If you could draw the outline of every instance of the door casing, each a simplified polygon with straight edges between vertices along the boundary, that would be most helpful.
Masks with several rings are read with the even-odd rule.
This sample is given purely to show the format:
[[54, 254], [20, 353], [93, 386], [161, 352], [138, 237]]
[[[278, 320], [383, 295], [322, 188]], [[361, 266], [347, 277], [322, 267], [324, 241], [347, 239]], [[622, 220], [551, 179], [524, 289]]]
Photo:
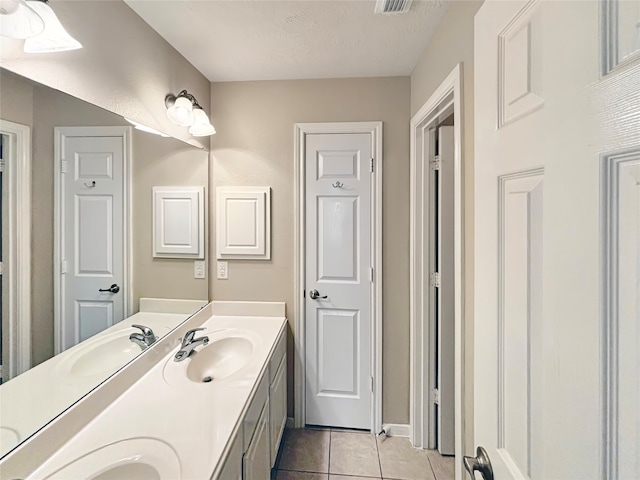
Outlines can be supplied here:
[[295, 370], [294, 385], [294, 424], [297, 429], [306, 425], [305, 410], [305, 387], [306, 383], [304, 302], [305, 276], [305, 140], [306, 134], [337, 134], [370, 133], [372, 140], [372, 153], [374, 164], [371, 207], [373, 214], [371, 245], [374, 261], [374, 280], [371, 299], [372, 341], [371, 373], [374, 379], [372, 406], [371, 431], [376, 433], [382, 430], [382, 161], [382, 122], [338, 122], [334, 123], [299, 123], [294, 125], [294, 166], [295, 178], [294, 185], [295, 223], [294, 227], [295, 237], [294, 262], [295, 270], [296, 293], [294, 297], [295, 352], [294, 365]]
[[0, 133], [10, 137], [9, 154], [12, 164], [5, 167], [5, 178], [4, 183], [7, 189], [8, 207], [8, 237], [5, 241], [8, 245], [3, 264], [5, 277], [9, 279], [8, 285], [9, 349], [9, 365], [3, 366], [2, 377], [4, 382], [28, 370], [31, 366], [31, 162], [31, 127], [5, 120], [0, 120]]
[[122, 137], [124, 149], [123, 181], [124, 187], [123, 209], [125, 213], [123, 233], [124, 257], [123, 255], [124, 271], [123, 292], [125, 296], [124, 309], [124, 318], [130, 316], [133, 311], [132, 270], [132, 209], [131, 194], [132, 190], [131, 179], [132, 147], [132, 127], [116, 126], [112, 127], [55, 127], [54, 132], [54, 350], [56, 355], [62, 351], [65, 325], [64, 318], [64, 302], [61, 278], [61, 272], [63, 253], [62, 233], [64, 229], [62, 208], [64, 195], [64, 184], [61, 180], [64, 136], [101, 136]]
[[429, 290], [430, 272], [424, 266], [428, 264], [429, 254], [428, 244], [429, 238], [428, 215], [432, 208], [429, 199], [429, 180], [428, 149], [423, 149], [424, 143], [429, 141], [428, 129], [434, 127], [453, 111], [454, 119], [454, 244], [455, 374], [455, 475], [457, 480], [462, 478], [462, 459], [466, 432], [463, 403], [465, 397], [464, 374], [464, 261], [464, 208], [462, 140], [463, 136], [462, 95], [462, 64], [459, 63], [411, 120], [410, 141], [410, 356], [410, 439], [415, 447], [428, 448], [430, 432], [436, 431], [429, 418], [428, 409], [431, 399], [431, 386], [434, 382], [431, 370], [429, 348], [433, 341], [433, 333], [428, 321], [430, 308], [429, 299], [422, 294]]

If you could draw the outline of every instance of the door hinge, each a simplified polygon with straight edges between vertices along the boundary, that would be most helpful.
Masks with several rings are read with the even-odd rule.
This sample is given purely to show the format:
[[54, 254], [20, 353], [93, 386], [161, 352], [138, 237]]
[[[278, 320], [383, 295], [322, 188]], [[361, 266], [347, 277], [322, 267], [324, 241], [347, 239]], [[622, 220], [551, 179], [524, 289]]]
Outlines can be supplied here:
[[440, 273], [438, 272], [432, 272], [430, 275], [430, 281], [431, 287], [434, 287], [439, 288], [440, 286]]
[[3, 262], [0, 262], [0, 276], [3, 275]]
[[374, 171], [374, 158], [371, 158], [370, 161], [370, 172], [373, 173]]
[[63, 160], [61, 162], [61, 173], [66, 174], [67, 172], [67, 161]]
[[5, 160], [0, 160], [0, 172], [4, 172], [5, 166]]
[[432, 403], [439, 405], [440, 403], [440, 393], [438, 389], [437, 388], [433, 388], [435, 389], [432, 389]]
[[374, 279], [374, 270], [372, 266], [369, 270], [370, 274], [370, 282], [373, 283]]
[[66, 261], [62, 261], [61, 264], [61, 274], [66, 274], [67, 272], [67, 263]]
[[373, 376], [370, 376], [370, 388], [372, 393], [374, 393], [375, 384]]
[[435, 155], [430, 163], [431, 167], [431, 171], [432, 170], [436, 171], [441, 169], [441, 159], [439, 155]]

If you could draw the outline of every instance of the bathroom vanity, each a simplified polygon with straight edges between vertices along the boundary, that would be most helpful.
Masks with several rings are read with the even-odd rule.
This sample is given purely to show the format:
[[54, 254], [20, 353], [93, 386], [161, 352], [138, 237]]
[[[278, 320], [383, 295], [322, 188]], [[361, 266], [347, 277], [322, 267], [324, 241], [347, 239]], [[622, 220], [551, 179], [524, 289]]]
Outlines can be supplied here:
[[[52, 479], [87, 478], [183, 479], [267, 480], [274, 465], [286, 422], [286, 323], [284, 303], [250, 302], [218, 302], [214, 301], [186, 321], [26, 442], [0, 461], [0, 478]], [[197, 339], [208, 338], [206, 345], [199, 343], [190, 356], [180, 361], [174, 361], [187, 332], [196, 328]]]

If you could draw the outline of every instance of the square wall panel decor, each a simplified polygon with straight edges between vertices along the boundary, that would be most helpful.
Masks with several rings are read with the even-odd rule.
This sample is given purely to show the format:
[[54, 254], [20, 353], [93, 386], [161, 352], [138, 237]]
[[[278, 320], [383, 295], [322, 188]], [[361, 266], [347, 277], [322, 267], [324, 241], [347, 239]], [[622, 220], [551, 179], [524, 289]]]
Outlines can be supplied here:
[[216, 246], [217, 259], [243, 259], [270, 260], [270, 187], [217, 187], [216, 194], [216, 233], [217, 237]]
[[176, 186], [153, 186], [153, 258], [177, 258], [204, 259], [205, 253], [204, 243], [205, 217], [205, 207], [204, 203], [205, 191], [204, 187]]

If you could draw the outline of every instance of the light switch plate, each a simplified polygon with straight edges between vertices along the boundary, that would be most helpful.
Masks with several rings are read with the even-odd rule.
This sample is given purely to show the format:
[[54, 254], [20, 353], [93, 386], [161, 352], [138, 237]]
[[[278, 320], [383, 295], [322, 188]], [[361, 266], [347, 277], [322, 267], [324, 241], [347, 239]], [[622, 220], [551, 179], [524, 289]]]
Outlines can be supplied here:
[[194, 261], [194, 278], [198, 279], [202, 279], [206, 278], [206, 274], [205, 261]]
[[228, 279], [228, 262], [226, 261], [218, 261], [217, 264], [217, 278], [220, 279]]

